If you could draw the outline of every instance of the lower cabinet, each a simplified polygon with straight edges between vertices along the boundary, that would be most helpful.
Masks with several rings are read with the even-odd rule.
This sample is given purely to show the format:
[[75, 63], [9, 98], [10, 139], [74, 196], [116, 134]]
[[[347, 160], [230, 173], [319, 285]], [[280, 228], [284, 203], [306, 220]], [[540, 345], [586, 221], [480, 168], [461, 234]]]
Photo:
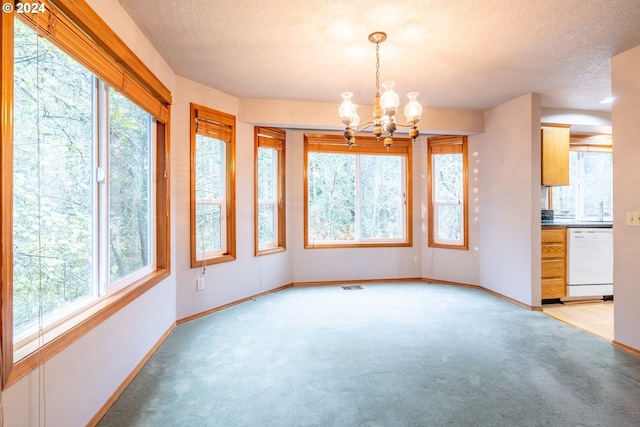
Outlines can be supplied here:
[[541, 241], [541, 260], [542, 264], [541, 273], [541, 299], [556, 299], [566, 297], [566, 227], [546, 226], [542, 228]]

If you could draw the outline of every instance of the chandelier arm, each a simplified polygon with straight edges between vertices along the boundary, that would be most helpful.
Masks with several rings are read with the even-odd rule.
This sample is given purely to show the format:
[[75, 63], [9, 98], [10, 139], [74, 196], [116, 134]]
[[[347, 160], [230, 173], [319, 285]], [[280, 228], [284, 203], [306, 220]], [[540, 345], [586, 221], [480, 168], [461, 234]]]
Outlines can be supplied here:
[[357, 127], [353, 128], [354, 132], [361, 132], [371, 127], [374, 123], [373, 121], [367, 121], [369, 122], [360, 123]]
[[371, 120], [371, 121], [364, 122], [359, 124], [358, 127], [360, 129], [364, 129], [369, 127], [374, 124], [374, 121]]
[[399, 127], [410, 128], [415, 127], [415, 125], [413, 124], [408, 123], [410, 124], [395, 123], [397, 124], [395, 125]]

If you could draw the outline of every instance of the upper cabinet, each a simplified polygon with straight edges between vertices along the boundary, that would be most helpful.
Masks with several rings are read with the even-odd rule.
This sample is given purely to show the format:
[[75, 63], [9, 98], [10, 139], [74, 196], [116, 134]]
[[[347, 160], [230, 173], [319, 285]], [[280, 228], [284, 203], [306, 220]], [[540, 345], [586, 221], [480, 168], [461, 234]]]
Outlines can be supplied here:
[[569, 153], [570, 131], [570, 125], [558, 124], [542, 123], [541, 130], [542, 160], [541, 158], [542, 170], [542, 185], [549, 186], [558, 186], [569, 185]]

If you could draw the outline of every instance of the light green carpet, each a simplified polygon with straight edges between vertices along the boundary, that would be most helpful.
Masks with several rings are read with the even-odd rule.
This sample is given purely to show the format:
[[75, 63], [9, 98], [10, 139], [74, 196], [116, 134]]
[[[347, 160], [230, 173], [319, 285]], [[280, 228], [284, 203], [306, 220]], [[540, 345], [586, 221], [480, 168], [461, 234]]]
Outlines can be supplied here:
[[611, 346], [609, 342], [555, 320], [539, 312], [530, 312], [476, 289], [419, 283], [393, 284], [362, 284], [362, 290], [344, 290], [339, 286], [290, 288], [178, 326], [104, 417], [99, 426], [531, 426], [640, 426], [640, 359]]

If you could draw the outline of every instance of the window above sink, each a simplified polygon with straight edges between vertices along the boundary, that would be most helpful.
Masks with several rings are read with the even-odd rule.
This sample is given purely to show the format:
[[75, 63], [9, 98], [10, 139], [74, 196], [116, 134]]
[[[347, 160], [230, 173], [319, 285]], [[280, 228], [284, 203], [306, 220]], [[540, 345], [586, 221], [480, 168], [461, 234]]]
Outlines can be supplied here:
[[562, 219], [574, 219], [582, 221], [607, 222], [612, 222], [612, 150], [610, 145], [578, 144], [572, 144], [570, 150], [570, 164], [569, 168], [570, 182], [568, 186], [555, 187], [551, 188], [551, 206], [554, 211], [555, 218]]

